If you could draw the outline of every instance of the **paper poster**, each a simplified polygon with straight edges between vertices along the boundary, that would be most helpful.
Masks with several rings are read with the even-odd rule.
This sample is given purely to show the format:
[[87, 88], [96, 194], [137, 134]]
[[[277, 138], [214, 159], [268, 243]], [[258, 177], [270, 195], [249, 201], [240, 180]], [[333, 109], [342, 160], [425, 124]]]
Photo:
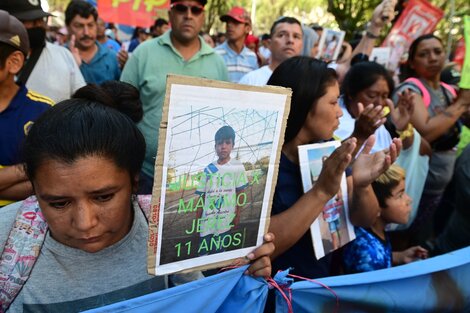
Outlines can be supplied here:
[[262, 243], [262, 238], [268, 228], [271, 204], [277, 178], [277, 172], [287, 116], [290, 104], [290, 89], [278, 87], [255, 87], [188, 77], [168, 75], [167, 85], [155, 171], [149, 242], [149, 272], [161, 275], [197, 268], [213, 268], [229, 264], [234, 258], [243, 257]]
[[388, 64], [391, 52], [391, 48], [389, 47], [376, 47], [378, 48], [373, 48], [371, 55], [369, 59], [369, 60], [377, 63], [380, 64], [386, 68], [388, 68]]
[[104, 21], [127, 25], [145, 27], [149, 27], [153, 24], [155, 19], [158, 15], [156, 10], [168, 10], [170, 4], [170, 0], [98, 0], [97, 6], [99, 15]]
[[390, 59], [388, 65], [388, 69], [394, 71], [398, 66], [402, 57], [406, 55], [411, 44], [415, 39], [422, 35], [433, 32], [437, 24], [443, 16], [443, 11], [424, 0], [409, 0], [406, 5], [406, 7], [401, 14], [397, 21], [392, 28], [382, 44], [382, 47], [390, 47], [391, 49]]
[[335, 61], [338, 57], [344, 39], [345, 33], [344, 31], [338, 31], [331, 29], [324, 29], [321, 36], [319, 46], [318, 53], [316, 58], [329, 62], [330, 61]]
[[[356, 238], [353, 227], [349, 220], [348, 209], [348, 198], [346, 177], [343, 173], [340, 189], [336, 195], [327, 202], [322, 212], [310, 227], [311, 234], [316, 258], [319, 259]], [[326, 143], [303, 145], [298, 147], [299, 151], [299, 160], [304, 191], [307, 192], [313, 187], [319, 176], [324, 162], [336, 148], [340, 146], [340, 141], [332, 141]]]
[[[461, 73], [461, 77], [459, 85], [460, 88], [469, 89], [470, 89], [470, 49], [466, 48], [468, 49], [465, 49], [465, 56], [463, 66]], [[464, 34], [465, 46], [468, 47], [470, 46], [470, 16], [464, 16]]]

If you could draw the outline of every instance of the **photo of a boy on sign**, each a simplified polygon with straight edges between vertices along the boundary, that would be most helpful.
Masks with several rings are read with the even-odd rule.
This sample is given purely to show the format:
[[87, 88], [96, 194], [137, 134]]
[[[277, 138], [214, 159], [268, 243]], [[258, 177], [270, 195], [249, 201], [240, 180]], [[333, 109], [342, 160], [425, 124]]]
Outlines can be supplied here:
[[[318, 259], [335, 250], [343, 246], [355, 238], [353, 227], [348, 218], [348, 214], [346, 177], [343, 175], [341, 187], [336, 195], [327, 202], [323, 208], [322, 213], [314, 222], [310, 227], [315, 254]], [[299, 160], [301, 167], [302, 180], [304, 191], [306, 192], [311, 189], [317, 180], [325, 161], [335, 149], [339, 146], [339, 142], [335, 141], [299, 146]]]
[[[150, 221], [152, 234], [156, 244], [155, 269], [156, 274], [166, 274], [193, 268], [210, 268], [221, 263], [241, 256], [260, 244], [268, 226], [270, 205], [274, 188], [275, 164], [280, 152], [280, 140], [288, 91], [284, 89], [273, 93], [269, 91], [278, 89], [270, 87], [251, 87], [228, 83], [214, 82], [212, 89], [208, 80], [180, 78], [184, 83], [171, 85], [166, 118], [167, 122], [161, 130], [166, 136], [161, 135], [156, 168], [155, 186], [161, 186], [159, 190], [155, 190], [152, 199], [155, 221]], [[151, 255], [149, 267], [152, 272], [153, 259]], [[191, 86], [199, 81], [204, 86]]]
[[345, 33], [344, 31], [338, 31], [331, 29], [324, 29], [321, 36], [319, 46], [318, 52], [316, 58], [323, 60], [327, 62], [334, 61], [337, 59], [340, 52], [342, 43], [344, 39]]
[[232, 127], [227, 125], [220, 128], [215, 135], [215, 149], [218, 159], [207, 166], [204, 170], [204, 179], [202, 179], [196, 192], [204, 202], [204, 206], [197, 209], [197, 225], [193, 222], [193, 230], [197, 227], [201, 237], [198, 250], [198, 255], [205, 255], [224, 251], [236, 245], [241, 239], [241, 233], [232, 233], [231, 229], [239, 223], [240, 215], [240, 211], [243, 205], [246, 204], [247, 196], [244, 192], [248, 185], [248, 181], [245, 169], [241, 162], [230, 157], [235, 144], [235, 132]]

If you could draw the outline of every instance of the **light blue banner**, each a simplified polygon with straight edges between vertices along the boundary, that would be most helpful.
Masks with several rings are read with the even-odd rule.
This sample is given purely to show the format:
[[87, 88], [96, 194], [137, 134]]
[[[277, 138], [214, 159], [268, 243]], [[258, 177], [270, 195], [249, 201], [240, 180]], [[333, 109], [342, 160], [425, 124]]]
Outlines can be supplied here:
[[133, 299], [103, 307], [87, 311], [86, 313], [111, 313], [119, 312], [136, 313], [159, 312], [171, 313], [212, 312], [225, 312], [229, 313], [236, 312], [263, 312], [268, 292], [268, 287], [266, 281], [248, 276], [243, 274], [247, 267], [244, 267], [227, 271], [204, 279], [179, 286]]
[[[342, 312], [346, 313], [373, 312], [470, 312], [470, 247], [444, 255], [388, 269], [365, 273], [324, 278], [316, 280], [331, 288], [340, 300], [337, 307], [336, 298], [332, 292], [316, 283], [304, 281], [291, 284], [293, 313], [314, 312]], [[243, 275], [246, 266], [173, 288], [103, 307], [87, 311], [87, 313], [124, 312], [132, 313], [163, 312], [187, 313], [196, 312], [263, 312], [267, 297], [268, 285], [264, 280]], [[286, 301], [277, 292], [276, 299], [276, 312], [288, 313]]]
[[[347, 313], [376, 312], [470, 312], [470, 246], [445, 255], [387, 269], [364, 273], [324, 278], [316, 280], [333, 289], [339, 299], [339, 305], [337, 309], [336, 298], [333, 293], [318, 284], [306, 281], [298, 282], [291, 285], [292, 295], [292, 305], [294, 313], [313, 312], [343, 312]], [[276, 311], [281, 313], [288, 312], [285, 300], [277, 293], [276, 298]]]

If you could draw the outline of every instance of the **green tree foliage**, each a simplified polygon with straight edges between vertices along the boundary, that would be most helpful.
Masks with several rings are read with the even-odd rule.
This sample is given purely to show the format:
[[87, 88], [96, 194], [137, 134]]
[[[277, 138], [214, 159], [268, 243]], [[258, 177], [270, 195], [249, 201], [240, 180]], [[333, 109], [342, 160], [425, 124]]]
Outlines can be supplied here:
[[48, 3], [51, 11], [54, 11], [65, 12], [65, 10], [70, 0], [47, 0]]
[[[356, 31], [361, 31], [370, 18], [375, 7], [379, 4], [381, 0], [239, 0], [208, 0], [206, 7], [206, 22], [204, 30], [208, 32], [224, 31], [224, 25], [219, 21], [219, 17], [228, 11], [232, 6], [241, 6], [251, 11], [252, 1], [256, 2], [256, 19], [253, 26], [254, 33], [258, 35], [268, 32], [273, 22], [280, 16], [292, 16], [297, 18], [304, 24], [316, 23], [325, 27], [338, 28], [346, 32], [346, 39], [350, 39]], [[450, 35], [452, 46], [463, 36], [463, 15], [470, 15], [470, 6], [468, 0], [454, 0], [454, 14], [451, 9], [452, 0], [427, 0], [434, 5], [442, 9], [445, 13], [444, 17], [438, 25], [436, 31], [446, 44]], [[56, 11], [63, 12], [70, 0], [48, 0], [50, 11]], [[399, 0], [400, 6], [408, 0]], [[382, 32], [385, 36], [387, 30]], [[164, 17], [165, 12], [161, 12]]]
[[380, 4], [381, 0], [328, 0], [328, 10], [334, 17], [339, 26], [340, 29], [346, 31], [346, 39], [350, 39], [350, 38], [356, 30], [361, 29], [370, 20], [373, 11], [378, 4]]
[[326, 12], [326, 2], [323, 0], [264, 0], [245, 0], [237, 1], [229, 0], [225, 1], [221, 0], [209, 0], [206, 11], [206, 31], [224, 31], [224, 27], [217, 17], [228, 11], [232, 6], [241, 6], [252, 12], [253, 2], [255, 2], [255, 20], [253, 24], [253, 32], [258, 35], [269, 32], [271, 26], [274, 21], [281, 16], [290, 16], [298, 18], [301, 22], [307, 24], [316, 23], [331, 26], [335, 26], [333, 16]]
[[436, 30], [436, 34], [442, 39], [444, 44], [449, 50], [448, 52], [452, 51], [455, 47], [458, 40], [463, 37], [463, 16], [470, 15], [470, 3], [466, 0], [454, 0], [454, 9], [452, 12], [452, 0], [434, 0], [430, 2], [436, 6], [440, 8], [444, 11], [444, 17], [437, 26]]
[[[371, 18], [373, 10], [382, 0], [328, 0], [328, 11], [335, 17], [340, 29], [346, 31], [346, 40], [351, 38], [355, 31], [361, 31], [363, 27]], [[444, 17], [437, 26], [436, 30], [436, 34], [442, 38], [444, 44], [449, 42], [451, 47], [454, 47], [456, 42], [463, 36], [463, 15], [470, 15], [470, 5], [468, 0], [428, 0], [430, 3], [444, 11]], [[407, 0], [400, 0], [397, 9], [397, 13], [400, 14], [406, 4]], [[385, 36], [390, 28], [386, 28], [382, 33]], [[454, 4], [454, 9], [452, 12], [452, 1]]]

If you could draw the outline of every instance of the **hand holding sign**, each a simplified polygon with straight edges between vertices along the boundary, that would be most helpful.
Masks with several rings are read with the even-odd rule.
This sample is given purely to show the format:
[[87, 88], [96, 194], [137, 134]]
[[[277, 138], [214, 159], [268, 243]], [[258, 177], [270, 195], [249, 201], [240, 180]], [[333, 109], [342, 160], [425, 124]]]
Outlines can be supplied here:
[[395, 0], [383, 0], [374, 10], [373, 15], [367, 30], [370, 33], [378, 37], [383, 26], [392, 21], [394, 17], [395, 8], [397, 1]]
[[270, 258], [273, 253], [275, 248], [274, 243], [274, 233], [268, 233], [263, 236], [264, 241], [262, 245], [258, 247], [252, 252], [248, 254], [245, 258], [236, 259], [232, 265], [237, 267], [245, 265], [251, 263], [251, 265], [244, 274], [260, 277], [267, 277], [271, 276], [271, 262]]

